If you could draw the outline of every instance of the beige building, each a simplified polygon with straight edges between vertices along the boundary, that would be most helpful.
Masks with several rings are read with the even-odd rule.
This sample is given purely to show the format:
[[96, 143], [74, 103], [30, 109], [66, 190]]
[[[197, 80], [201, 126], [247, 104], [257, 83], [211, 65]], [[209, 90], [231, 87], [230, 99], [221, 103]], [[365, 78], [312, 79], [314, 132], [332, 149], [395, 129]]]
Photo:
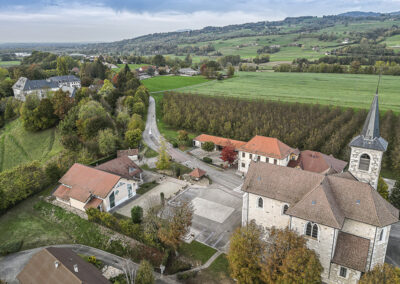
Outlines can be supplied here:
[[251, 162], [242, 189], [245, 193], [243, 200], [242, 220], [243, 226], [252, 220], [268, 230], [273, 227], [283, 228], [287, 227], [305, 236], [309, 248], [315, 250], [323, 267], [322, 280], [327, 283], [357, 283], [362, 274], [370, 270], [375, 266], [384, 263], [392, 223], [399, 222], [399, 211], [388, 202], [375, 190], [381, 165], [382, 156], [387, 147], [387, 142], [379, 136], [379, 119], [378, 96], [376, 95], [365, 123], [362, 134], [353, 139], [350, 145], [352, 149], [349, 172], [340, 172], [341, 164], [337, 164], [336, 173], [303, 171], [289, 167], [280, 167], [271, 163]]
[[103, 211], [108, 211], [125, 201], [135, 196], [138, 188], [139, 182], [138, 180], [125, 177], [112, 173], [80, 164], [75, 163], [60, 180], [60, 185], [53, 194], [57, 199], [59, 201], [67, 204], [77, 209], [84, 211], [89, 208], [97, 208]]

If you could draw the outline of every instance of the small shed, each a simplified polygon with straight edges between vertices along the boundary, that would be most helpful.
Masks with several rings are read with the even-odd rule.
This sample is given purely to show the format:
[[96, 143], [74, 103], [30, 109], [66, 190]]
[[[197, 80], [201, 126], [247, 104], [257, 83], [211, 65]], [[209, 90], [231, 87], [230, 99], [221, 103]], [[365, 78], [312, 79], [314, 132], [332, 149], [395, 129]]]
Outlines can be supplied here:
[[195, 180], [198, 181], [203, 177], [206, 175], [206, 171], [202, 170], [198, 168], [195, 169], [191, 172], [189, 174], [190, 177]]

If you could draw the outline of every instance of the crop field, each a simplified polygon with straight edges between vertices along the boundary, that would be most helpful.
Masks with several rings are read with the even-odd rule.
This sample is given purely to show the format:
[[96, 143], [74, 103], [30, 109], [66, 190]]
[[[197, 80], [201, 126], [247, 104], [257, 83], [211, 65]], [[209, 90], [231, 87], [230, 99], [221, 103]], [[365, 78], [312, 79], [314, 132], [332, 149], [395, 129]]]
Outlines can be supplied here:
[[44, 161], [59, 153], [62, 149], [59, 139], [60, 138], [55, 128], [33, 133], [25, 131], [19, 119], [17, 119], [7, 124], [0, 132], [0, 171], [10, 168], [22, 163], [34, 160]]
[[[196, 93], [213, 96], [224, 96], [239, 97], [245, 99], [256, 99], [277, 100], [290, 102], [309, 103], [317, 103], [325, 105], [333, 105], [345, 107], [360, 108], [368, 109], [373, 98], [378, 80], [378, 76], [374, 75], [334, 74], [306, 73], [251, 72], [239, 72], [234, 78], [221, 81], [212, 81], [206, 84], [192, 86], [180, 89], [179, 92]], [[400, 111], [400, 82], [396, 76], [383, 76], [381, 81], [380, 92], [380, 108], [383, 110], [392, 110], [398, 114]]]
[[208, 80], [201, 76], [194, 76], [190, 77], [184, 76], [159, 76], [143, 80], [142, 79], [142, 83], [148, 88], [150, 92], [157, 92], [176, 89], [189, 86], [207, 82]]

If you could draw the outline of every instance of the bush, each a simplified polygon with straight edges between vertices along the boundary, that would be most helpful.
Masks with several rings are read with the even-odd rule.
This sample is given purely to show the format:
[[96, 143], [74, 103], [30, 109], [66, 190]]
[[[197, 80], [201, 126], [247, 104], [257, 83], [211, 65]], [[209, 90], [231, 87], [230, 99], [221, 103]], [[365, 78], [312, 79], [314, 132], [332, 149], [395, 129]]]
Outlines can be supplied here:
[[204, 142], [202, 145], [202, 149], [208, 152], [214, 151], [215, 147], [215, 144], [213, 142], [207, 141], [208, 142]]
[[0, 255], [6, 256], [5, 255], [17, 252], [21, 249], [23, 242], [24, 241], [19, 240], [17, 241], [13, 241], [9, 243], [3, 244], [0, 247]]
[[177, 275], [177, 279], [180, 280], [187, 280], [187, 279], [196, 277], [197, 273], [197, 271], [193, 271], [193, 272], [182, 273], [178, 273]]
[[203, 160], [206, 164], [207, 163], [211, 164], [212, 163], [212, 159], [208, 157], [203, 157], [202, 161]]
[[138, 206], [134, 206], [131, 210], [131, 214], [132, 222], [136, 224], [140, 224], [142, 221], [143, 215], [143, 211], [142, 207]]
[[177, 142], [176, 141], [172, 141], [172, 145], [175, 149], [176, 148], [179, 146]]

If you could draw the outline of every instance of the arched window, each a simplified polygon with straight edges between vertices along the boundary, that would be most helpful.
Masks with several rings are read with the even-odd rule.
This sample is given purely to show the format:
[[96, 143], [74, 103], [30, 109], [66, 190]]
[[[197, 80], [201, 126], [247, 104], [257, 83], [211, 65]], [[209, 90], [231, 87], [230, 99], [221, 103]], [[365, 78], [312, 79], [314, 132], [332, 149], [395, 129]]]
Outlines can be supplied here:
[[286, 213], [289, 207], [286, 203], [283, 207], [283, 214], [287, 214]]
[[314, 224], [313, 226], [312, 233], [312, 237], [316, 239], [318, 238], [318, 228], [317, 224]]
[[367, 154], [362, 154], [360, 158], [359, 165], [359, 169], [362, 170], [367, 171], [369, 170], [370, 162], [370, 156]]
[[263, 200], [260, 196], [258, 199], [258, 204], [257, 202], [258, 208], [263, 208]]
[[306, 230], [305, 234], [308, 236], [311, 236], [312, 232], [312, 226], [311, 222], [308, 222], [306, 225]]

